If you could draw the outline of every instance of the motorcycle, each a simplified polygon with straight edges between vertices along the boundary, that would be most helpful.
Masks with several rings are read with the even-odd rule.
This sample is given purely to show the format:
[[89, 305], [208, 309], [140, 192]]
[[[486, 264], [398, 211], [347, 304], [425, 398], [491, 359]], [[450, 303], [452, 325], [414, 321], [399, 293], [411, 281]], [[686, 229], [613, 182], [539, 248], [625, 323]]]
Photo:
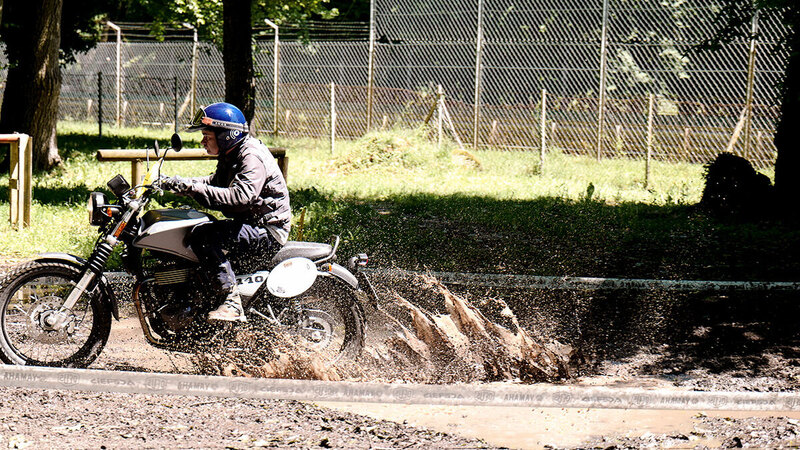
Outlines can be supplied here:
[[[200, 270], [198, 259], [186, 240], [193, 227], [215, 219], [212, 215], [187, 207], [145, 210], [151, 198], [160, 193], [161, 167], [169, 148], [161, 156], [157, 140], [154, 146], [156, 162], [151, 167], [148, 154], [148, 169], [142, 184], [131, 188], [122, 175], [116, 175], [107, 184], [117, 201], [109, 201], [104, 193], [91, 192], [88, 204], [91, 225], [99, 227], [99, 236], [88, 260], [64, 253], [47, 253], [10, 271], [0, 283], [0, 359], [7, 364], [70, 367], [87, 367], [100, 355], [109, 337], [112, 318], [119, 320], [119, 302], [104, 272], [114, 248], [123, 244], [122, 266], [134, 279], [132, 302], [147, 342], [157, 348], [181, 352], [204, 345], [223, 330], [244, 326], [254, 329], [277, 327], [298, 344], [308, 349], [328, 364], [358, 355], [364, 344], [365, 322], [362, 304], [366, 298], [376, 299], [374, 290], [361, 269], [369, 262], [365, 253], [349, 258], [347, 269], [335, 262], [339, 238], [332, 244], [289, 241], [269, 261], [258, 257], [258, 249], [233, 261], [248, 322], [244, 324], [212, 325], [206, 322], [207, 313], [221, 302], [213, 293], [208, 277]], [[172, 151], [180, 151], [183, 145], [178, 134], [171, 138]]]

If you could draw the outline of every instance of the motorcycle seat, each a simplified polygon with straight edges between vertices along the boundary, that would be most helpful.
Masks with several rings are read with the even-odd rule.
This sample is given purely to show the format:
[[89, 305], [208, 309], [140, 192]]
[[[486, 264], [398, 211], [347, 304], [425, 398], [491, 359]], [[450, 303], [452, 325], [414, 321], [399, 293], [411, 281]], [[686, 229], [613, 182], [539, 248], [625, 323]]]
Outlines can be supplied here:
[[295, 241], [288, 241], [276, 254], [272, 259], [272, 263], [276, 265], [280, 262], [293, 257], [302, 257], [307, 258], [313, 261], [329, 256], [333, 249], [331, 245], [322, 243]]

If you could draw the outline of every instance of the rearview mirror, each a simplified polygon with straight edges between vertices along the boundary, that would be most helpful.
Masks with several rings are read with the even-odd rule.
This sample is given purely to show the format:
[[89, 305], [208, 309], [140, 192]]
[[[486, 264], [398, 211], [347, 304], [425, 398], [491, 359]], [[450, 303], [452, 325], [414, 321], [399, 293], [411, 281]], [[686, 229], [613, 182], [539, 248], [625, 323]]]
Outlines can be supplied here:
[[171, 137], [171, 145], [173, 150], [177, 152], [179, 152], [182, 148], [182, 140], [178, 133], [174, 133]]

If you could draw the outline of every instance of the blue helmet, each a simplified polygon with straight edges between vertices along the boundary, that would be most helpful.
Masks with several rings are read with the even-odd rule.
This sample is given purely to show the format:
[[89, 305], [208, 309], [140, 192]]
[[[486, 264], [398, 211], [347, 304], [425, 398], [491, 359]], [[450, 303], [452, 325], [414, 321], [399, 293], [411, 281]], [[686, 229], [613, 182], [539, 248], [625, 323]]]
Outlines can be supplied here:
[[229, 103], [219, 102], [198, 110], [188, 128], [188, 131], [196, 131], [205, 129], [214, 131], [217, 139], [217, 144], [222, 151], [232, 148], [247, 136], [249, 128], [243, 113], [235, 106]]

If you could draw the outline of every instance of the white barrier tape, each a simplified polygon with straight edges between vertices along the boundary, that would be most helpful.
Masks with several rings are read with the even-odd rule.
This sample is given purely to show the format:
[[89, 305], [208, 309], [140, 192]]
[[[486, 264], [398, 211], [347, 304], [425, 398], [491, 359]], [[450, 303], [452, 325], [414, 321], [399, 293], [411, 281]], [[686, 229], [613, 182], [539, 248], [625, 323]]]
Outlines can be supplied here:
[[0, 386], [141, 394], [204, 396], [312, 401], [456, 405], [580, 408], [773, 411], [800, 411], [800, 394], [793, 393], [713, 392], [680, 391], [627, 388], [539, 385], [510, 386], [488, 385], [414, 385], [220, 377], [173, 374], [15, 366], [0, 365]]
[[703, 280], [672, 280], [580, 277], [563, 277], [499, 274], [457, 273], [447, 272], [424, 272], [406, 271], [399, 269], [363, 269], [368, 273], [391, 275], [393, 273], [400, 273], [408, 275], [429, 275], [443, 283], [452, 285], [479, 286], [522, 289], [603, 290], [649, 290], [690, 291], [793, 291], [800, 290], [800, 282], [723, 281]]

